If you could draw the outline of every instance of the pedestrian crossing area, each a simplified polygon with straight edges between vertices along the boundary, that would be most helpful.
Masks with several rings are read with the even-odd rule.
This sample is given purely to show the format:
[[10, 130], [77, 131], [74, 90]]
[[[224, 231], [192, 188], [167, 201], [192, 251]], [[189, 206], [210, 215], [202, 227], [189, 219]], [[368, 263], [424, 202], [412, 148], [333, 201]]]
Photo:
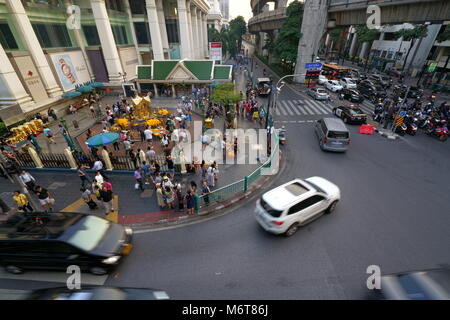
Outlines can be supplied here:
[[[331, 115], [333, 108], [341, 103], [337, 104], [333, 104], [327, 101], [326, 102], [309, 99], [304, 99], [300, 100], [281, 100], [277, 101], [277, 105], [273, 112], [274, 115], [279, 116], [291, 117], [296, 116], [312, 116]], [[367, 101], [363, 101], [363, 103], [359, 104], [359, 108], [367, 114], [371, 114], [373, 111], [373, 105]], [[346, 101], [341, 104], [350, 104]]]

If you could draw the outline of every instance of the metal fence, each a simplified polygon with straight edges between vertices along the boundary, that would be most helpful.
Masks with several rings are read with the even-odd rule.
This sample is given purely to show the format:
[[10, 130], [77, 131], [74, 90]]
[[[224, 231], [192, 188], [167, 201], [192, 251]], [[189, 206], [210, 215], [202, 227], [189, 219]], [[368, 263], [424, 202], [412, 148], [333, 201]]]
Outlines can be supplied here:
[[199, 196], [198, 208], [197, 206], [196, 209], [197, 213], [201, 207], [203, 208], [215, 203], [219, 202], [225, 199], [236, 195], [240, 193], [244, 193], [248, 192], [248, 188], [256, 182], [260, 178], [262, 174], [262, 170], [270, 168], [275, 157], [279, 157], [279, 143], [278, 136], [276, 132], [274, 132], [275, 141], [275, 145], [272, 152], [269, 158], [259, 167], [249, 175], [243, 179], [213, 191], [207, 195], [203, 195]]
[[27, 153], [17, 153], [16, 155], [17, 161], [20, 167], [26, 167], [35, 168], [36, 166], [33, 160], [29, 154]]
[[42, 163], [45, 168], [69, 168], [71, 167], [67, 157], [63, 154], [43, 153], [39, 154], [39, 156]]

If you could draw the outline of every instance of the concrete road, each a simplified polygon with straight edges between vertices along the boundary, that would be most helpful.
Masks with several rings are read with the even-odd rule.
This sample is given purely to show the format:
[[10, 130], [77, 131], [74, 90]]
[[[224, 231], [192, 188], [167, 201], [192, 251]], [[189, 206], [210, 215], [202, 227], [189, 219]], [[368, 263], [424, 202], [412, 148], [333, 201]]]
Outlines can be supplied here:
[[[174, 299], [366, 299], [369, 293], [366, 287], [367, 274], [366, 270], [369, 265], [379, 265], [383, 274], [436, 267], [450, 263], [450, 216], [448, 212], [448, 196], [450, 176], [450, 145], [424, 135], [406, 136], [394, 141], [388, 140], [378, 135], [370, 136], [357, 133], [358, 126], [349, 125], [352, 140], [349, 151], [344, 154], [321, 152], [313, 130], [313, 122], [319, 115], [299, 115], [283, 125], [287, 128], [287, 144], [282, 148], [288, 159], [283, 173], [275, 179], [275, 186], [297, 177], [304, 178], [317, 175], [329, 179], [341, 188], [342, 200], [333, 214], [324, 216], [298, 231], [294, 236], [287, 238], [270, 235], [260, 228], [253, 217], [254, 199], [227, 215], [201, 223], [168, 230], [136, 234], [134, 249], [117, 271], [106, 279], [105, 285], [156, 288], [165, 290]], [[24, 285], [17, 280], [17, 286], [8, 281], [7, 289], [19, 289]], [[297, 93], [289, 92], [279, 98], [291, 99]], [[275, 121], [284, 121], [281, 115], [275, 116]], [[2, 278], [0, 274], [0, 288], [4, 288]]]

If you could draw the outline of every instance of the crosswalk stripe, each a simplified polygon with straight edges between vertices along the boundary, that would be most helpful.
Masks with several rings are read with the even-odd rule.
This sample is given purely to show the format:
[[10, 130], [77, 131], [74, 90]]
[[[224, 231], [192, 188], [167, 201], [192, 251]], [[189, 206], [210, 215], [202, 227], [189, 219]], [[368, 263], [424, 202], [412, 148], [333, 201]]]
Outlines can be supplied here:
[[321, 112], [317, 110], [315, 106], [314, 105], [311, 100], [308, 100], [304, 101], [308, 104], [309, 108], [311, 108], [314, 112], [314, 114], [321, 114]]
[[[22, 275], [15, 275], [1, 269], [0, 270], [0, 279], [26, 280], [31, 281], [55, 282], [60, 283], [66, 283], [69, 275], [63, 271], [59, 272], [37, 271], [28, 271]], [[107, 279], [108, 275], [99, 276], [88, 273], [81, 273], [81, 285], [103, 285]]]
[[281, 115], [280, 110], [280, 106], [278, 103], [275, 109], [275, 113], [278, 117], [279, 116]]
[[297, 115], [302, 115], [301, 111], [297, 108], [298, 107], [294, 105], [296, 104], [294, 103], [290, 100], [287, 102], [289, 103], [291, 107]]
[[283, 101], [282, 102], [282, 103], [284, 107], [284, 108], [289, 114], [289, 115], [293, 116], [294, 114], [289, 107], [286, 100], [285, 100]]
[[323, 104], [321, 102], [315, 101], [311, 101], [317, 108], [318, 109], [324, 114], [328, 114], [329, 112], [325, 109]]
[[366, 107], [361, 105], [360, 108], [361, 110], [368, 114], [370, 114], [373, 112]]
[[284, 109], [282, 104], [280, 103], [278, 107], [280, 111], [282, 114], [282, 115], [287, 116], [287, 113]]

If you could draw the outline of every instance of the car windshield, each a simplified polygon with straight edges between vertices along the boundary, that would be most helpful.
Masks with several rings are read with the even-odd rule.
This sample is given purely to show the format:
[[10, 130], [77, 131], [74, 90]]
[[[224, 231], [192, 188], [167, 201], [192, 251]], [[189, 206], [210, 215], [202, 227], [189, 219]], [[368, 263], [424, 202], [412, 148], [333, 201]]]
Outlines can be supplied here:
[[282, 212], [283, 211], [276, 210], [271, 207], [268, 203], [261, 198], [260, 200], [260, 204], [267, 213], [269, 214], [273, 217], [280, 217]]
[[354, 95], [358, 95], [359, 93], [358, 92], [353, 90], [354, 91], [350, 91], [350, 93]]
[[350, 114], [353, 115], [363, 114], [363, 113], [360, 109], [356, 108], [350, 108], [348, 109]]
[[67, 232], [73, 232], [67, 240], [67, 242], [78, 248], [79, 248], [85, 251], [90, 251], [97, 247], [103, 238], [106, 232], [112, 224], [108, 221], [95, 216], [89, 215], [79, 221], [70, 228]]
[[348, 132], [330, 131], [329, 130], [328, 136], [329, 138], [338, 139], [348, 139], [349, 136]]
[[322, 94], [327, 92], [323, 89], [317, 89], [318, 94], [319, 93], [323, 93]]

